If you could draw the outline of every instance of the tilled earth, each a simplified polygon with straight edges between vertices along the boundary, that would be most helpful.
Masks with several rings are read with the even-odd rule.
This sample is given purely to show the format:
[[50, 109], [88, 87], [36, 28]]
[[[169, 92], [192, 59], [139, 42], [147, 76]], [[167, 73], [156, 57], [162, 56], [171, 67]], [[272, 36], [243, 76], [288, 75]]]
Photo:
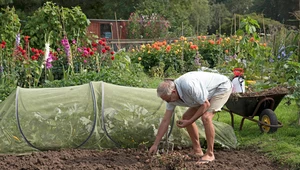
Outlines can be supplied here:
[[253, 149], [247, 149], [233, 150], [219, 149], [215, 150], [215, 154], [216, 160], [204, 165], [198, 166], [194, 163], [198, 160], [188, 156], [189, 149], [174, 150], [174, 151], [155, 156], [148, 156], [147, 151], [143, 149], [112, 149], [100, 151], [96, 150], [72, 149], [65, 149], [67, 150], [36, 152], [24, 155], [0, 155], [0, 170], [79, 170], [152, 170], [168, 170], [175, 169], [182, 170], [205, 169], [238, 170], [283, 170], [288, 169], [288, 167], [284, 167], [275, 162], [270, 161], [268, 158], [261, 153], [257, 152]]

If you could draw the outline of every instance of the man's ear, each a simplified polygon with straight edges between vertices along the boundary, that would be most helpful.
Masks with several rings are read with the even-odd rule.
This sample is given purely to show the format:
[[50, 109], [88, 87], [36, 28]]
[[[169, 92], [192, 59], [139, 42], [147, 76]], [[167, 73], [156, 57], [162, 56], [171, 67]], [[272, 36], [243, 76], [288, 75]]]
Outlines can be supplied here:
[[176, 89], [173, 89], [172, 92], [173, 93], [177, 94], [177, 93]]

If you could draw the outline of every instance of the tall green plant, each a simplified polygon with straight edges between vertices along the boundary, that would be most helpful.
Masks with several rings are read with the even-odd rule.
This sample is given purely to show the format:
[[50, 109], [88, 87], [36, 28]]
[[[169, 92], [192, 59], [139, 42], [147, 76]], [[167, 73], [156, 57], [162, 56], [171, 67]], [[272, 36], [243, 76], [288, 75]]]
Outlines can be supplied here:
[[292, 97], [295, 99], [297, 107], [298, 107], [298, 114], [299, 116], [298, 121], [298, 125], [300, 125], [300, 62], [297, 62], [291, 61], [287, 63], [286, 67], [291, 69], [290, 70], [289, 75], [290, 75], [290, 79], [288, 79], [288, 82], [289, 84], [293, 89]]
[[2, 9], [2, 13], [0, 13], [0, 39], [1, 43], [0, 52], [0, 70], [1, 74], [0, 77], [1, 81], [1, 85], [13, 84], [15, 83], [15, 79], [13, 79], [17, 76], [18, 72], [16, 71], [15, 62], [16, 58], [12, 56], [14, 55], [18, 45], [20, 42], [20, 35], [19, 33], [21, 25], [20, 20], [16, 14], [15, 15], [15, 10], [16, 9], [7, 7], [6, 9]]
[[90, 22], [82, 11], [80, 7], [73, 7], [72, 9], [60, 7], [54, 3], [50, 2], [46, 2], [43, 7], [39, 8], [32, 16], [29, 16], [24, 28], [24, 34], [28, 35], [33, 38], [31, 38], [31, 45], [40, 48], [44, 47], [45, 38], [43, 38], [51, 32], [51, 38], [54, 46], [60, 45], [60, 40], [64, 38], [67, 35], [69, 39], [75, 39], [86, 38], [86, 29]]
[[0, 40], [5, 41], [7, 50], [12, 51], [15, 45], [16, 39], [17, 36], [20, 30], [21, 25], [20, 20], [18, 16], [15, 12], [15, 8], [12, 8], [8, 7], [4, 9], [2, 9], [2, 13], [0, 15]]

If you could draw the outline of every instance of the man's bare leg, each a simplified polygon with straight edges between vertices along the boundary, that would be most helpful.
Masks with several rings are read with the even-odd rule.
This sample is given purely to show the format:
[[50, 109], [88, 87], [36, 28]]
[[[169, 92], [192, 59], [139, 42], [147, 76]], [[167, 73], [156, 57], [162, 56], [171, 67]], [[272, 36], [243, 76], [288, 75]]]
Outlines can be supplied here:
[[214, 126], [212, 120], [214, 116], [214, 114], [209, 112], [207, 112], [202, 115], [202, 120], [205, 130], [206, 139], [207, 143], [207, 150], [205, 154], [203, 156], [200, 161], [197, 162], [197, 164], [207, 163], [207, 162], [215, 160], [214, 151], [214, 145], [215, 131]]
[[[185, 128], [187, 129], [189, 135], [192, 142], [194, 154], [198, 156], [202, 156], [203, 155], [203, 151], [202, 151], [200, 143], [199, 138], [198, 128], [195, 122]], [[185, 120], [187, 120], [191, 118], [195, 113], [198, 109], [199, 108], [190, 108], [184, 113], [183, 118]]]

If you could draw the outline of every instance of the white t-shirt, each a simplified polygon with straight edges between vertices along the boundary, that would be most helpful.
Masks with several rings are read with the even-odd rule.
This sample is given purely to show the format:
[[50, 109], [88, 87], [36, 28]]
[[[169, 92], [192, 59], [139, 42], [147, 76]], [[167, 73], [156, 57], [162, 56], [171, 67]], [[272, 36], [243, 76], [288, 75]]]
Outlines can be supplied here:
[[185, 74], [174, 80], [175, 85], [178, 93], [181, 99], [180, 101], [180, 99], [174, 102], [169, 102], [166, 106], [167, 110], [175, 110], [173, 109], [177, 106], [194, 107], [197, 107], [201, 105], [206, 101], [204, 100], [210, 100], [213, 96], [221, 94], [231, 89], [232, 85], [231, 81], [225, 76], [220, 74], [200, 71], [192, 71], [194, 72], [189, 72]]

